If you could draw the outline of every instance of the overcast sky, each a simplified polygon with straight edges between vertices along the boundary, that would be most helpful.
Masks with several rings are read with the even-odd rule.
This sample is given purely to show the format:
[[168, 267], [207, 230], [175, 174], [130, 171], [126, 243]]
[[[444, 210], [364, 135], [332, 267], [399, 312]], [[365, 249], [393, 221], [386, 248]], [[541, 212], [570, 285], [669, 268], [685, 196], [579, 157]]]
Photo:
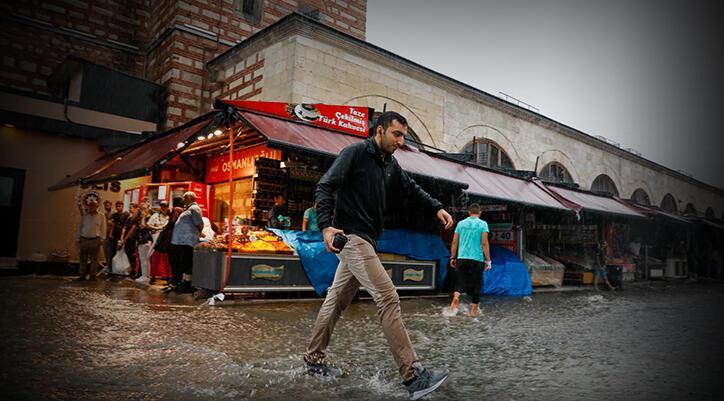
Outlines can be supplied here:
[[641, 152], [642, 156], [676, 170], [685, 170], [701, 181], [724, 188], [724, 109], [724, 92], [721, 75], [724, 70], [724, 24], [716, 20], [723, 14], [707, 2], [659, 1], [527, 0], [368, 0], [367, 41], [493, 95], [504, 92], [539, 108], [541, 114], [592, 135], [601, 135]]

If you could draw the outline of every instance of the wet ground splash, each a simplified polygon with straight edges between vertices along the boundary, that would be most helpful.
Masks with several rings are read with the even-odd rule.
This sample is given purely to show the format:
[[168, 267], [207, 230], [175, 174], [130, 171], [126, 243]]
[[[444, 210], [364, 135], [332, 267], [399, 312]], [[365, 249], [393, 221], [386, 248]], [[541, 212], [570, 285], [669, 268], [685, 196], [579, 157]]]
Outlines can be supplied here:
[[[368, 302], [355, 303], [344, 314], [335, 331], [329, 355], [331, 363], [343, 374], [333, 379], [319, 379], [305, 375], [300, 361], [319, 303], [300, 302], [204, 307], [186, 297], [167, 298], [128, 284], [105, 282], [78, 283], [56, 278], [12, 277], [0, 279], [0, 381], [2, 400], [397, 400], [407, 399], [378, 324], [374, 305]], [[467, 317], [469, 299], [463, 296], [458, 313], [451, 317], [446, 299], [403, 299], [403, 316], [416, 349], [426, 365], [448, 367], [452, 378], [426, 400], [716, 400], [724, 398], [724, 346], [724, 284], [702, 283], [697, 284], [644, 286], [611, 293], [578, 292], [539, 294], [528, 300], [483, 297], [480, 317]]]

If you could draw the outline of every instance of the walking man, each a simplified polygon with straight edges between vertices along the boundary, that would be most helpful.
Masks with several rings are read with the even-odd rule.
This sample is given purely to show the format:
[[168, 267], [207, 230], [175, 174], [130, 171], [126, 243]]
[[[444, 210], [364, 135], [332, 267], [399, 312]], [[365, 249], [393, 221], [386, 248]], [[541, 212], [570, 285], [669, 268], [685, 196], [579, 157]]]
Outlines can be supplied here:
[[82, 281], [85, 280], [94, 279], [97, 272], [101, 244], [106, 239], [106, 216], [98, 211], [99, 205], [97, 200], [93, 198], [89, 198], [85, 202], [87, 211], [81, 213], [81, 220], [78, 233], [79, 257], [79, 275], [78, 280]]
[[599, 281], [603, 281], [607, 286], [609, 290], [614, 291], [615, 287], [611, 284], [608, 278], [606, 270], [607, 268], [608, 250], [608, 246], [606, 241], [602, 241], [599, 246], [597, 251], [595, 264], [594, 287], [597, 292], [599, 289]]
[[[342, 312], [348, 307], [360, 286], [364, 287], [374, 300], [384, 335], [390, 348], [399, 371], [413, 401], [433, 391], [448, 377], [447, 369], [436, 370], [422, 368], [402, 320], [399, 297], [392, 281], [385, 271], [375, 251], [376, 241], [381, 233], [387, 204], [407, 197], [422, 212], [434, 214], [448, 229], [454, 222], [439, 201], [432, 198], [403, 171], [392, 154], [403, 145], [408, 125], [405, 117], [393, 112], [386, 112], [379, 117], [369, 139], [349, 146], [342, 150], [331, 167], [318, 183], [315, 192], [319, 225], [327, 248], [330, 252], [339, 252], [339, 262], [333, 282], [319, 311], [304, 360], [309, 372], [313, 374], [326, 374], [325, 353], [336, 323]], [[341, 250], [334, 247], [336, 234], [346, 235], [348, 240]]]
[[479, 315], [478, 307], [483, 283], [483, 268], [486, 272], [491, 269], [492, 264], [490, 254], [488, 237], [489, 231], [487, 222], [480, 219], [481, 209], [477, 203], [472, 203], [468, 209], [469, 217], [458, 223], [454, 235], [451, 247], [451, 266], [456, 269], [457, 284], [450, 307], [452, 313], [456, 313], [461, 293], [466, 291], [472, 300], [469, 316], [473, 317]]

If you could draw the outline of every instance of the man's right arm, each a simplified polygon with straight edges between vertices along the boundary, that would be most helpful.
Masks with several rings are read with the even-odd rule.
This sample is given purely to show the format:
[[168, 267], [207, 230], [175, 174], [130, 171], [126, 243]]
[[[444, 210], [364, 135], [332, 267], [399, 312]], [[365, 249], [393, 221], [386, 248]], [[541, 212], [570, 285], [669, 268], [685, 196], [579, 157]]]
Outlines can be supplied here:
[[348, 176], [354, 161], [355, 155], [355, 145], [347, 147], [341, 151], [330, 168], [319, 181], [315, 190], [315, 198], [317, 202], [317, 209], [318, 225], [321, 230], [331, 226], [333, 221], [334, 199], [334, 194], [342, 185]]

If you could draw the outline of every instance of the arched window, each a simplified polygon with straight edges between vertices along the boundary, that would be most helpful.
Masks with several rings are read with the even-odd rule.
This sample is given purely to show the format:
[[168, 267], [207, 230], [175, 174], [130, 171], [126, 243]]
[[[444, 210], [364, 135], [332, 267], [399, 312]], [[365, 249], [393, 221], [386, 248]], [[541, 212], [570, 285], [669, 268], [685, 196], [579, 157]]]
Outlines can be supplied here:
[[614, 182], [609, 176], [605, 174], [601, 174], [595, 178], [591, 186], [591, 191], [596, 192], [608, 194], [619, 197], [619, 193]]
[[472, 154], [473, 156], [472, 162], [479, 165], [496, 169], [509, 170], [514, 170], [514, 167], [507, 153], [496, 143], [490, 140], [480, 138], [482, 139], [476, 139], [463, 148], [464, 153]]
[[661, 209], [667, 212], [673, 213], [677, 213], [678, 211], [677, 204], [675, 198], [670, 194], [666, 194], [663, 198], [661, 204]]
[[633, 192], [631, 199], [638, 204], [647, 206], [650, 205], [650, 199], [648, 195], [643, 189], [639, 188]]
[[687, 203], [686, 208], [685, 206], [684, 214], [691, 215], [697, 215], [697, 212], [693, 204], [691, 203]]
[[552, 162], [544, 166], [539, 175], [540, 179], [544, 181], [558, 183], [572, 183], [573, 180], [570, 174], [566, 168], [560, 164], [556, 162]]
[[705, 214], [705, 218], [709, 219], [713, 219], [716, 217], [715, 214], [715, 213], [712, 207], [708, 207], [706, 210]]

